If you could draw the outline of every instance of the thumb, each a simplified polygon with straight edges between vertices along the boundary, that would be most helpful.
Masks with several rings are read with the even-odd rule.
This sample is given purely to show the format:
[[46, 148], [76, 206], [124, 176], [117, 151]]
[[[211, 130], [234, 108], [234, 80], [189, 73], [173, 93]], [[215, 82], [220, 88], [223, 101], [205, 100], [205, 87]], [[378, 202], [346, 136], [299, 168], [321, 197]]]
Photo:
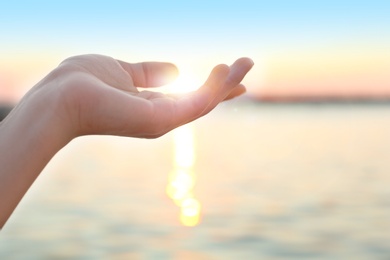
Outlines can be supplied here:
[[133, 81], [134, 86], [139, 87], [145, 88], [154, 87], [158, 87], [167, 84], [177, 78], [178, 74], [178, 70], [176, 66], [172, 63], [160, 62], [150, 62], [134, 63], [132, 64], [117, 60], [122, 67], [131, 77]]

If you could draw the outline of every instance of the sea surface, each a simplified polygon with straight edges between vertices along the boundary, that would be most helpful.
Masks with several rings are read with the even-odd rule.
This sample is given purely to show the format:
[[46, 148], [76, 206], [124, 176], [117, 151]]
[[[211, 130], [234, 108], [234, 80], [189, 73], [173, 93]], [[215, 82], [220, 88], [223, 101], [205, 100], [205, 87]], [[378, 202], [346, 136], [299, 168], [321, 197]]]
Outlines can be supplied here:
[[275, 105], [230, 101], [202, 119], [155, 140], [95, 136], [79, 138], [73, 141], [56, 155], [34, 184], [0, 233], [0, 259], [269, 259], [390, 259], [390, 104], [293, 104]]

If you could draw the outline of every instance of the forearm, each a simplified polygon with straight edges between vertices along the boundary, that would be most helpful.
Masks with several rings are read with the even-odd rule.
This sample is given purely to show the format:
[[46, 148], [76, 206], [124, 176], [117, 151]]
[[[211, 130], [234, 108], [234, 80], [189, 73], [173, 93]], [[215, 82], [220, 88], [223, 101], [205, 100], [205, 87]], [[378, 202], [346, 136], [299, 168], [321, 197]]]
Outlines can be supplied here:
[[57, 111], [52, 102], [45, 104], [45, 100], [30, 95], [22, 101], [0, 125], [0, 228], [3, 226], [9, 217], [31, 185], [52, 157], [64, 146], [71, 140], [65, 134], [61, 127], [64, 122], [60, 122]]

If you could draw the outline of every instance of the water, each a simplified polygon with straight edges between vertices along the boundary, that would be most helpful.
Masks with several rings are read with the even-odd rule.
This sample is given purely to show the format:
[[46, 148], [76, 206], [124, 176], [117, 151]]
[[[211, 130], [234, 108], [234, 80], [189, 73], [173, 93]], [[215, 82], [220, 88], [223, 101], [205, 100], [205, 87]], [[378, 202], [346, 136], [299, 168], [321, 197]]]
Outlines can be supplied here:
[[[60, 152], [47, 167], [28, 193], [0, 234], [0, 259], [246, 259], [313, 259], [390, 259], [390, 106], [385, 104], [315, 105], [266, 105], [244, 104], [232, 101], [203, 119], [194, 123], [186, 130], [188, 144], [181, 148], [177, 147], [178, 134], [174, 132], [156, 140], [145, 140], [111, 137], [86, 137], [75, 140]], [[184, 206], [166, 194], [175, 179], [185, 195], [198, 203], [198, 208], [189, 212], [196, 218], [186, 222], [182, 217]], [[190, 182], [177, 182], [179, 169], [183, 170]]]

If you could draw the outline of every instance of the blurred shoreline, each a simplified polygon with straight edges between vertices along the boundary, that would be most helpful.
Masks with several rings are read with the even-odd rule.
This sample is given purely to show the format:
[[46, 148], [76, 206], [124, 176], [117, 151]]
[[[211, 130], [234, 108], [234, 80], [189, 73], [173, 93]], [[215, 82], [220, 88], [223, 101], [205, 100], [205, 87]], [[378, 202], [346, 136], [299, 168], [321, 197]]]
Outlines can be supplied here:
[[271, 106], [286, 106], [295, 105], [299, 106], [303, 105], [316, 106], [316, 105], [325, 106], [329, 105], [331, 106], [335, 105], [339, 106], [352, 105], [360, 105], [381, 106], [385, 106], [390, 105], [390, 97], [376, 98], [365, 97], [359, 98], [327, 97], [315, 97], [309, 98], [305, 97], [289, 98], [283, 98], [275, 97], [271, 98], [267, 97], [260, 97], [251, 95], [247, 95], [247, 96], [240, 98], [240, 103], [250, 103], [258, 105]]
[[385, 95], [381, 96], [286, 96], [276, 96], [268, 95], [270, 96], [262, 95], [249, 95], [244, 98], [251, 102], [257, 103], [276, 104], [331, 104], [329, 105], [336, 104], [390, 104], [390, 97]]
[[[234, 101], [237, 104], [250, 104], [260, 106], [342, 106], [349, 106], [354, 105], [358, 106], [362, 105], [367, 106], [386, 106], [390, 105], [390, 97], [378, 98], [345, 98], [341, 97], [323, 98], [290, 98], [268, 97], [261, 97], [250, 95], [246, 95], [238, 98]], [[15, 105], [4, 103], [0, 105], [0, 123], [11, 111]]]

